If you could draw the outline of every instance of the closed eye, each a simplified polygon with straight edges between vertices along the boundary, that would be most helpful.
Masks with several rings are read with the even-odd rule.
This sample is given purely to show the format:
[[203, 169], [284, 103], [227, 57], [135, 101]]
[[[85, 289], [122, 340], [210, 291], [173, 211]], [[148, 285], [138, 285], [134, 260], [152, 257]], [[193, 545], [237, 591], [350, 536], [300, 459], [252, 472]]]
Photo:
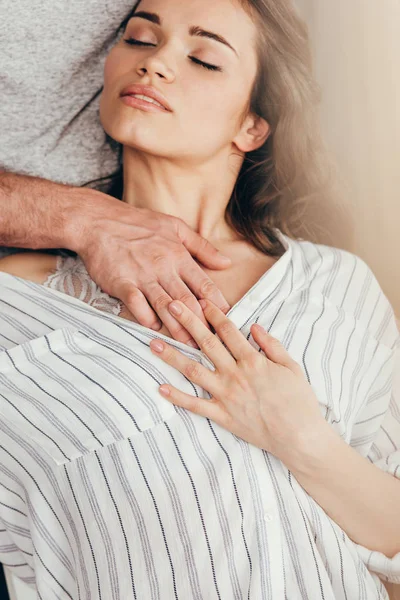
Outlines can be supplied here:
[[[222, 68], [218, 66], [203, 62], [198, 59], [194, 57], [189, 57], [193, 63], [198, 65], [208, 70], [213, 71], [217, 71], [221, 72]], [[124, 39], [123, 41], [128, 44], [130, 45], [139, 46], [155, 46], [155, 44], [148, 43], [142, 42], [131, 37], [132, 38]]]

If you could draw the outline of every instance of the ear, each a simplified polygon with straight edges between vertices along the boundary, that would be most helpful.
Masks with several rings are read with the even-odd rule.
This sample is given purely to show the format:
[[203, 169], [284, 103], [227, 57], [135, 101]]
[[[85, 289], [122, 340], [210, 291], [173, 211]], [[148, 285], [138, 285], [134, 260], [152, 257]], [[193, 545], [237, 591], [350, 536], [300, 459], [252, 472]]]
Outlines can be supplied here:
[[270, 126], [262, 117], [252, 114], [251, 114], [245, 120], [239, 132], [234, 139], [233, 142], [237, 146], [239, 150], [246, 153], [260, 148], [268, 138], [270, 134]]

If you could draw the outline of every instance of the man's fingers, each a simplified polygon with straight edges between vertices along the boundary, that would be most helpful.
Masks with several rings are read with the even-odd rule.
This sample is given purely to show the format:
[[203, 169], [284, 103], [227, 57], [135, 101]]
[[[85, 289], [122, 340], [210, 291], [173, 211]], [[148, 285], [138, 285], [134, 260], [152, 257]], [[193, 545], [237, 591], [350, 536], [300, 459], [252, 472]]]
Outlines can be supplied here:
[[158, 318], [156, 313], [152, 309], [143, 293], [136, 287], [129, 283], [123, 283], [116, 287], [113, 294], [121, 300], [126, 307], [133, 315], [140, 325], [157, 331], [162, 328], [162, 323]]
[[179, 224], [179, 236], [185, 246], [192, 256], [197, 258], [205, 267], [212, 269], [223, 269], [231, 266], [231, 259], [223, 255], [209, 242], [191, 229], [183, 222]]
[[170, 313], [168, 307], [172, 300], [159, 283], [153, 282], [143, 289], [144, 293], [161, 320], [167, 328], [173, 338], [178, 341], [192, 346], [198, 348], [196, 343], [188, 332]]
[[194, 269], [192, 261], [188, 260], [188, 262], [181, 266], [181, 270], [180, 274], [183, 280], [198, 299], [204, 299], [209, 300], [219, 308], [223, 312], [226, 314], [231, 307], [217, 286], [197, 264]]
[[205, 317], [203, 311], [197, 299], [183, 282], [177, 274], [175, 277], [170, 277], [164, 280], [160, 278], [160, 283], [161, 285], [173, 300], [178, 300], [187, 306], [203, 323], [209, 329], [209, 325]]
[[135, 318], [142, 326], [157, 329], [158, 316], [165, 325], [174, 339], [186, 343], [192, 338], [170, 314], [167, 307], [173, 299], [181, 301], [206, 324], [205, 319], [197, 300], [203, 298], [209, 300], [225, 313], [230, 309], [229, 304], [195, 259], [211, 269], [224, 269], [231, 264], [230, 259], [222, 256], [215, 247], [195, 232], [183, 221], [170, 216], [127, 206], [110, 198], [99, 210], [96, 219], [96, 211], [87, 232], [84, 245], [79, 252], [91, 276], [100, 288], [114, 297], [120, 299]]

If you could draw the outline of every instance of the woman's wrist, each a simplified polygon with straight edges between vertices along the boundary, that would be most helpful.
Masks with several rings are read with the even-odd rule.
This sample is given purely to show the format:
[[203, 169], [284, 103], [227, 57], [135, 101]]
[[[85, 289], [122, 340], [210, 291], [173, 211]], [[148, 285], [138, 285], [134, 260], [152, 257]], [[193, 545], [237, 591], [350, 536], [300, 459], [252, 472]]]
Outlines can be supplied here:
[[326, 421], [321, 416], [321, 421], [306, 431], [299, 432], [298, 438], [289, 448], [286, 456], [281, 459], [292, 472], [300, 475], [305, 478], [318, 477], [318, 472], [326, 467], [327, 461], [331, 458], [336, 448], [340, 447], [345, 443]]

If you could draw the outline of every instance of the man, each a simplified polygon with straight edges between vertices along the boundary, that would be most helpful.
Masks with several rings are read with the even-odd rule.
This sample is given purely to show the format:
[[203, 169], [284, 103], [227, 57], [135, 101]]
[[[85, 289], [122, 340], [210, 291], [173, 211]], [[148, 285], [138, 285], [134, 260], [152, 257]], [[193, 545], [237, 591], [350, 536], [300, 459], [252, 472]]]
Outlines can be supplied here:
[[[192, 257], [211, 269], [225, 269], [231, 262], [179, 219], [127, 206], [103, 192], [119, 164], [118, 147], [104, 133], [98, 116], [99, 96], [102, 88], [104, 59], [122, 32], [122, 26], [137, 2], [130, 0], [91, 0], [83, 3], [78, 0], [66, 3], [61, 0], [45, 0], [32, 4], [26, 0], [16, 3], [4, 0], [1, 14], [0, 91], [2, 106], [0, 120], [0, 245], [4, 247], [39, 249], [64, 248], [78, 252], [94, 281], [106, 292], [122, 301], [141, 325], [159, 330], [163, 321], [176, 340], [187, 343], [191, 337], [168, 312], [167, 307], [172, 299], [180, 299], [205, 322], [198, 298], [209, 298], [226, 313], [229, 306], [223, 295]], [[95, 189], [80, 187], [98, 178], [104, 178]]]

